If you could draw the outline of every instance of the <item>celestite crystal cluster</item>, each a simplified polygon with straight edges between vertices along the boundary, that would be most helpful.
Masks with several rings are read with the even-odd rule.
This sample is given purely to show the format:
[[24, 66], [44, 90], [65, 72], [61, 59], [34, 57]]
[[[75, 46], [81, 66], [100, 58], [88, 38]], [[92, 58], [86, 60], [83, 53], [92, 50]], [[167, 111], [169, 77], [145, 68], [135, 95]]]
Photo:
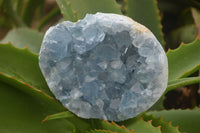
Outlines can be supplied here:
[[121, 121], [135, 116], [151, 107], [159, 98], [161, 96], [167, 85], [168, 75], [168, 65], [165, 53], [160, 44], [151, 32], [147, 28], [125, 16], [113, 14], [99, 13], [95, 14], [87, 14], [84, 19], [74, 23], [66, 21], [50, 28], [46, 33], [41, 47], [39, 59], [39, 65], [51, 91], [52, 91], [58, 100], [69, 110], [81, 117], [86, 118], [96, 118], [114, 121]]

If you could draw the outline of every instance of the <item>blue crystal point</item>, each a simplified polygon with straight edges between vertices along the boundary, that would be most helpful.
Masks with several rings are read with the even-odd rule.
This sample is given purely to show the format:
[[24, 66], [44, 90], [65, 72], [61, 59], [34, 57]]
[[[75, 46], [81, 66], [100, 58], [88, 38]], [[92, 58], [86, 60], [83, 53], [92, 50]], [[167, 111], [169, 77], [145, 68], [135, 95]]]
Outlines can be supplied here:
[[147, 28], [125, 16], [121, 15], [105, 13], [99, 13], [95, 14], [87, 14], [85, 18], [75, 23], [66, 21], [52, 27], [46, 32], [41, 48], [39, 58], [39, 65], [50, 89], [57, 99], [69, 110], [81, 117], [86, 118], [96, 118], [114, 121], [122, 121], [133, 117], [149, 108], [157, 101], [164, 91], [167, 86], [168, 74], [168, 65], [165, 53], [160, 44], [151, 32]]

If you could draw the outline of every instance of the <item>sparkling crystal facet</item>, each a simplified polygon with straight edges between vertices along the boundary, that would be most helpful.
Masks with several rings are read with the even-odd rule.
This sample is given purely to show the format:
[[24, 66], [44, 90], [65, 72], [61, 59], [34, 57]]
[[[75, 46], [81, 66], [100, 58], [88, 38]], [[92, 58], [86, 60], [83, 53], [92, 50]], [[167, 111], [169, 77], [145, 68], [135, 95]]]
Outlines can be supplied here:
[[154, 36], [148, 29], [127, 17], [125, 16], [113, 14], [98, 13], [94, 15], [87, 14], [85, 18], [75, 23], [66, 21], [50, 28], [46, 33], [40, 50], [39, 63], [41, 69], [50, 89], [66, 108], [79, 116], [85, 118], [97, 118], [115, 121], [119, 121], [131, 118], [151, 107], [159, 98], [161, 96], [167, 85], [168, 73], [168, 67], [166, 55], [160, 44]]

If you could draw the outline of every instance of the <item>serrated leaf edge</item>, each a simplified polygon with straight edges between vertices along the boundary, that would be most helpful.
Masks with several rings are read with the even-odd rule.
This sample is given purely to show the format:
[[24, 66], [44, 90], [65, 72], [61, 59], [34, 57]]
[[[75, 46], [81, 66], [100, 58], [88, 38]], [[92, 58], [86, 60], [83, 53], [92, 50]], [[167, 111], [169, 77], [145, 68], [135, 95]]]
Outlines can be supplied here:
[[128, 129], [123, 125], [121, 125], [121, 126], [117, 124], [113, 121], [111, 122], [106, 121], [108, 120], [104, 120], [104, 122], [110, 125], [117, 126], [115, 127], [122, 128], [128, 132], [133, 133], [135, 133], [134, 130], [130, 130]]
[[[172, 122], [170, 121], [164, 121], [162, 117], [163, 116], [157, 117], [155, 117], [153, 113], [149, 115], [145, 113], [143, 116], [144, 117], [148, 117], [146, 116], [150, 117], [149, 116], [154, 118], [155, 119], [160, 119], [158, 120], [164, 123], [169, 124], [172, 128], [176, 128], [178, 132], [182, 133], [181, 132], [179, 129], [179, 126], [178, 125], [176, 126], [172, 125]], [[160, 129], [162, 129], [162, 125], [157, 126], [161, 128]], [[155, 127], [157, 127], [153, 125], [153, 124], [151, 125]], [[152, 118], [151, 120], [153, 121]], [[162, 131], [163, 130], [161, 130], [161, 131]]]
[[161, 133], [161, 126], [159, 126], [155, 127], [152, 123], [152, 120], [146, 121], [144, 120], [144, 116], [141, 116], [142, 121], [145, 122], [149, 123], [152, 127], [157, 128], [158, 128]]
[[88, 132], [96, 131], [94, 132], [99, 132], [112, 133], [116, 133], [118, 132], [109, 130], [101, 129], [96, 129], [92, 130], [92, 129], [89, 131]]
[[[181, 108], [177, 109], [173, 108], [169, 110], [160, 110], [163, 111], [200, 111], [200, 108], [197, 107], [193, 109], [188, 108], [184, 109], [179, 109]], [[173, 126], [172, 121], [166, 121], [164, 122], [169, 122], [172, 126], [177, 128], [180, 133], [185, 133], [187, 132], [182, 132], [178, 129], [180, 129], [179, 126], [180, 125], [174, 125]], [[150, 111], [151, 112], [146, 112], [149, 113], [150, 115], [153, 114], [155, 112], [155, 113], [160, 111]], [[159, 118], [157, 117], [153, 116], [156, 118]], [[148, 114], [147, 113], [147, 115], [148, 115]], [[162, 116], [161, 117], [162, 119]], [[163, 119], [163, 121], [164, 121], [164, 120]]]
[[73, 10], [72, 6], [71, 1], [67, 0], [65, 0], [68, 11], [67, 13], [69, 13], [67, 15], [69, 16], [65, 17], [65, 15], [63, 11], [64, 10], [61, 10], [62, 9], [64, 8], [63, 2], [65, 1], [62, 2], [61, 0], [56, 0], [56, 1], [58, 5], [61, 11], [61, 14], [62, 14], [65, 20], [68, 20], [69, 19], [74, 22], [78, 20], [78, 12]]
[[28, 47], [28, 46], [23, 47], [25, 48], [20, 48], [11, 43], [11, 41], [7, 42], [9, 43], [0, 43], [0, 45], [9, 45], [19, 50], [27, 52], [37, 57], [40, 55], [37, 53], [32, 52]]

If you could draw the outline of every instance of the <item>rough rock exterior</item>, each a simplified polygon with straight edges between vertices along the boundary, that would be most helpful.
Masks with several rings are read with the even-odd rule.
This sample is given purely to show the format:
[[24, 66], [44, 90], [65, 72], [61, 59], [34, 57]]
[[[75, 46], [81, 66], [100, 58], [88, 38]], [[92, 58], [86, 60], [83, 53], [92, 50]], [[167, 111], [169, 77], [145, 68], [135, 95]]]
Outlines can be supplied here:
[[39, 65], [51, 91], [52, 91], [58, 100], [69, 110], [81, 117], [86, 118], [96, 118], [114, 121], [121, 121], [133, 117], [149, 108], [157, 101], [164, 91], [167, 85], [168, 75], [168, 65], [165, 53], [160, 44], [151, 32], [147, 28], [125, 16], [113, 14], [98, 13], [94, 15], [88, 13], [85, 18], [75, 23], [66, 21], [50, 28], [46, 33], [41, 47], [39, 59]]

